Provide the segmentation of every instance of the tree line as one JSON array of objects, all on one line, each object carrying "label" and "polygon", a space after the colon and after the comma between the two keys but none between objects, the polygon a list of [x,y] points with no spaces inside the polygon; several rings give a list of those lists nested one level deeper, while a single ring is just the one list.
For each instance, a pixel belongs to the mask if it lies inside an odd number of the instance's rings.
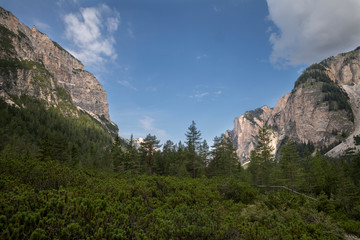
[{"label": "tree line", "polygon": [[196,124],[193,120],[185,134],[186,140],[184,143],[180,142],[176,144],[170,140],[167,141],[162,145],[155,135],[148,134],[140,146],[136,146],[132,136],[128,142],[121,141],[120,137],[116,137],[113,145],[111,149],[111,160],[113,164],[113,170],[117,172],[133,174],[140,174],[173,176],[190,177],[194,178],[226,175],[229,176],[236,176],[240,171],[240,164],[236,155],[236,150],[228,137],[223,134],[219,137],[214,137],[214,143],[211,150],[206,140],[202,140],[201,133],[196,126]]}]

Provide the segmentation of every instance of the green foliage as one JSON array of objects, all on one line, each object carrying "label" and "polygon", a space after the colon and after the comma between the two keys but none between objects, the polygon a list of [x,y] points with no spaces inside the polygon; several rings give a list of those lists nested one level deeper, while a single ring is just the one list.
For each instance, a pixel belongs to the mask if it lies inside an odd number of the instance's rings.
[{"label": "green foliage", "polygon": [[249,184],[242,182],[237,181],[233,178],[216,178],[216,179],[218,183],[218,188],[220,193],[224,194],[225,199],[232,200],[235,202],[241,202],[245,204],[249,204],[253,203],[257,196],[259,194],[257,190],[252,187],[251,188]]},{"label": "green foliage", "polygon": [[[288,192],[279,191],[263,194],[249,185],[232,178],[186,178],[155,176],[126,177],[102,171],[72,170],[55,161],[44,162],[34,159],[0,157],[0,207],[2,211],[0,218],[0,239],[84,239],[89,238],[104,239],[253,239],[342,239],[344,233],[341,226],[345,226],[354,234],[357,221],[344,220],[342,225],[338,225],[323,211],[318,212],[317,205],[305,198]],[[43,173],[48,182],[59,183],[45,186],[38,183],[43,176],[34,174],[34,170]]]},{"label": "green foliage", "polygon": [[319,64],[313,64],[305,70],[297,80],[296,80],[294,88],[295,88],[306,82],[311,81],[309,80],[320,82],[328,83],[332,83],[331,79],[329,77],[324,71],[325,69],[323,65]]},{"label": "green foliage", "polygon": [[55,46],[61,50],[67,52],[63,47],[56,42],[54,41],[52,41],[54,45]]},{"label": "green foliage", "polygon": [[323,101],[328,102],[329,104],[329,111],[345,110],[349,115],[350,116],[352,121],[354,120],[352,109],[349,102],[349,98],[347,94],[337,85],[335,83],[331,82],[332,83],[324,83],[322,87],[322,92],[326,93],[325,94]]},{"label": "green foliage", "polygon": [[153,162],[154,156],[157,150],[157,149],[161,147],[160,142],[161,141],[157,139],[155,135],[150,135],[149,133],[141,144],[140,142],[141,147],[140,150],[143,154],[142,155],[144,162],[146,162],[147,167],[148,171],[148,175],[151,176],[153,172]]},{"label": "green foliage", "polygon": [[[223,135],[215,138],[211,153],[206,141],[201,142],[200,133],[193,122],[186,134],[187,139],[186,146],[167,141],[161,152],[159,142],[155,136],[148,135],[140,150],[135,145],[132,138],[128,142],[117,136],[114,141],[102,126],[85,113],[78,112],[78,117],[64,117],[60,110],[47,105],[43,102],[24,96],[13,99],[17,106],[11,106],[0,100],[0,239],[344,239],[344,232],[360,236],[360,154],[336,159],[327,158],[318,153],[311,155],[315,147],[311,144],[297,144],[285,140],[278,159],[273,156],[270,144],[271,130],[267,128],[260,128],[258,146],[252,153],[250,166],[246,171],[238,165],[234,147],[229,139]],[[58,89],[58,97],[65,102],[69,100],[64,89]],[[267,185],[257,189],[248,183]],[[275,184],[287,185],[290,189],[274,187]],[[30,61],[23,66],[35,69]],[[249,180],[244,182],[239,179]]]},{"label": "green foliage", "polygon": [[186,167],[189,173],[193,178],[201,176],[202,170],[204,166],[204,162],[203,164],[204,159],[201,159],[200,155],[199,154],[199,150],[201,139],[201,132],[197,129],[196,124],[193,120],[191,124],[188,128],[188,131],[185,133],[187,146],[186,151],[187,158],[186,163]]},{"label": "green foliage", "polygon": [[[101,165],[105,164],[105,159],[101,158],[106,155],[106,148],[111,145],[112,138],[101,125],[96,123],[87,115],[79,112],[79,117],[64,117],[59,109],[51,107],[47,109],[46,105],[39,100],[35,100],[29,97],[23,96],[20,98],[13,98],[19,107],[10,106],[0,99],[0,133],[2,137],[0,144],[0,152],[7,146],[17,146],[20,150],[19,155],[23,151],[27,152],[31,155],[38,155],[42,160],[49,159],[60,161],[75,166],[74,161],[81,163],[84,166],[93,166],[96,160]],[[72,148],[76,149],[77,153],[72,152]],[[71,156],[78,158],[75,160]]]},{"label": "green foliage", "polygon": [[[29,60],[20,60],[16,58],[12,59],[0,59],[0,73],[3,75],[8,77],[17,75],[17,71],[18,69],[22,69],[30,71],[32,75],[33,80],[33,84],[39,87],[46,88],[44,87],[48,88],[50,83],[50,78],[53,78],[52,74],[48,71],[42,63],[36,62]],[[9,88],[11,83],[5,81],[5,87]]]},{"label": "green foliage", "polygon": [[71,101],[71,97],[67,90],[65,88],[58,86],[56,89],[56,94],[58,98],[64,101]]},{"label": "green foliage", "polygon": [[1,51],[3,51],[8,54],[13,54],[14,52],[14,47],[12,43],[12,38],[16,37],[16,34],[1,24],[0,25],[0,47]]},{"label": "green foliage", "polygon": [[283,179],[285,185],[294,189],[296,185],[297,180],[299,173],[298,169],[300,168],[298,167],[299,161],[299,156],[297,152],[295,143],[290,139],[288,139],[284,146],[282,148],[280,152],[281,157],[280,160],[280,165],[282,172],[282,181]]},{"label": "green foliage", "polygon": [[119,130],[117,125],[115,123],[111,122],[103,115],[101,115],[100,118],[103,123],[105,123],[105,124],[107,128],[110,132],[113,137],[115,138],[117,135],[118,130]]},{"label": "green foliage", "polygon": [[354,139],[355,146],[356,145],[360,145],[360,135],[357,135],[353,137]]},{"label": "green foliage", "polygon": [[214,144],[212,147],[213,149],[211,153],[212,157],[208,164],[207,175],[210,176],[226,176],[231,177],[235,176],[239,173],[239,169],[238,164],[239,166],[238,158],[236,154],[236,150],[231,141],[229,137],[227,137],[223,134],[219,137],[214,137]]},{"label": "green foliage", "polygon": [[269,179],[274,158],[273,153],[273,148],[270,144],[271,136],[272,133],[270,129],[266,127],[259,128],[258,140],[258,144],[256,148],[251,153],[249,170],[252,175],[254,185],[255,184],[268,185],[271,179]]},{"label": "green foliage", "polygon": [[255,124],[255,123],[254,119],[257,118],[259,119],[260,115],[264,112],[263,109],[259,108],[256,109],[251,111],[249,111],[245,112],[244,117],[248,120]]}]

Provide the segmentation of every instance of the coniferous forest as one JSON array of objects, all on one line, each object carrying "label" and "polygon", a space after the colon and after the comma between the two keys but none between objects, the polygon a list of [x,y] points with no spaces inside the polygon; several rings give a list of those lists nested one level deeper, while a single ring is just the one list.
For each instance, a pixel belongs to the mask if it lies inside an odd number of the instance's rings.
[{"label": "coniferous forest", "polygon": [[252,152],[250,165],[245,169],[239,163],[232,142],[224,135],[215,138],[212,146],[203,140],[195,122],[191,123],[188,129],[184,129],[184,142],[174,143],[170,140],[162,144],[154,135],[148,135],[140,145],[136,145],[133,139],[112,138],[102,125],[83,112],[76,117],[65,117],[57,108],[53,108],[40,101],[25,96],[15,99],[16,107],[0,100],[0,239],[347,239],[355,239],[360,236],[360,154],[350,155],[335,159],[325,157],[310,144],[298,144],[290,140],[285,141],[278,155],[274,157],[270,143],[270,128],[260,128],[257,148]]}]

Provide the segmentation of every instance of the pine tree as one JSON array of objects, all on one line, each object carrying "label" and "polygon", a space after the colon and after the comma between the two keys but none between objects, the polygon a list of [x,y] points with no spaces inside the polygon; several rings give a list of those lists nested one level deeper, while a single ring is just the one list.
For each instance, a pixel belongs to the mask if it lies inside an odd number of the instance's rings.
[{"label": "pine tree", "polygon": [[141,172],[141,166],[140,162],[138,149],[136,147],[134,143],[133,136],[131,133],[130,141],[127,145],[127,157],[128,169],[130,173],[135,174],[140,174]]},{"label": "pine tree", "polygon": [[281,157],[280,160],[280,164],[282,172],[282,175],[285,182],[289,187],[295,188],[296,183],[297,181],[299,168],[298,163],[299,157],[297,152],[295,143],[290,139],[288,139],[285,144],[282,148],[280,152]]},{"label": "pine tree", "polygon": [[196,129],[196,124],[193,120],[192,123],[189,127],[188,130],[185,135],[187,140],[186,142],[187,146],[188,160],[187,168],[193,178],[195,178],[197,175],[198,170],[201,166],[202,165],[199,161],[198,149],[201,139],[201,135],[200,131]]},{"label": "pine tree", "polygon": [[113,166],[113,170],[116,172],[123,172],[124,170],[122,165],[123,155],[123,151],[121,145],[119,136],[116,136],[111,151],[111,155]]},{"label": "pine tree", "polygon": [[148,134],[144,140],[144,142],[140,143],[141,147],[140,150],[141,150],[143,154],[143,158],[147,166],[148,171],[148,175],[150,175],[151,176],[153,172],[153,166],[154,154],[157,149],[161,147],[160,142],[161,141],[157,139],[155,135],[153,136],[149,134]]},{"label": "pine tree", "polygon": [[46,161],[51,160],[51,150],[52,148],[51,143],[47,134],[42,140],[41,138],[39,154],[39,159],[42,161]]},{"label": "pine tree", "polygon": [[176,152],[174,165],[171,167],[171,171],[172,175],[175,175],[181,177],[189,177],[189,173],[186,168],[186,155],[187,153],[186,148],[182,142],[180,140],[179,143],[175,146]]},{"label": "pine tree", "polygon": [[210,175],[234,176],[237,170],[238,164],[238,158],[236,154],[236,150],[232,143],[230,138],[223,134],[219,137],[214,137],[214,143],[212,153],[212,158],[209,165],[209,169]]},{"label": "pine tree", "polygon": [[270,176],[271,164],[274,159],[273,153],[273,147],[270,145],[271,141],[271,130],[266,127],[262,127],[259,129],[258,140],[258,144],[256,148],[251,153],[251,161],[249,166],[249,170],[252,174],[254,183],[257,184],[268,185],[270,180],[269,178]]},{"label": "pine tree", "polygon": [[209,157],[210,153],[209,151],[209,147],[206,140],[204,139],[202,143],[199,146],[199,154],[200,160],[202,164],[201,169],[200,167],[200,172],[201,176],[205,176],[206,174],[206,170],[209,164]]},{"label": "pine tree", "polygon": [[158,162],[159,167],[157,168],[161,168],[162,174],[165,175],[171,175],[171,168],[177,168],[176,165],[176,152],[174,143],[170,140],[169,140],[164,144],[163,148],[161,160],[162,161]]},{"label": "pine tree", "polygon": [[71,149],[71,160],[70,165],[73,167],[77,166],[79,163],[79,152],[78,147],[74,144]]}]

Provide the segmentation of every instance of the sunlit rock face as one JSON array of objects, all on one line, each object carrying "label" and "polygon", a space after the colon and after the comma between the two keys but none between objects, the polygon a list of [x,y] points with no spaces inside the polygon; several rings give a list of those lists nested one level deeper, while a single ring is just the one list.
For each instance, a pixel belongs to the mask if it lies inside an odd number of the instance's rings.
[{"label": "sunlit rock face", "polygon": [[29,95],[56,105],[59,101],[59,94],[57,91],[60,87],[66,89],[71,98],[71,101],[80,109],[85,111],[101,122],[105,121],[109,124],[116,125],[111,122],[108,109],[107,95],[105,91],[94,75],[84,70],[83,64],[58,44],[54,42],[45,34],[38,31],[35,26],[30,29],[22,23],[12,14],[4,9],[0,8],[1,45],[0,58],[2,61],[2,65],[0,76],[0,90],[2,96],[16,95],[19,96],[24,94]]},{"label": "sunlit rock face", "polygon": [[326,155],[336,157],[351,149],[354,151],[360,150],[359,146],[355,145],[354,140],[354,136],[360,135],[360,47],[353,51],[329,58],[319,63],[311,66],[305,70],[295,83],[294,89],[280,98],[274,108],[270,108],[265,106],[255,110],[247,112],[234,120],[234,129],[230,130],[226,133],[232,140],[237,149],[237,153],[241,161],[244,162],[249,159],[250,153],[257,145],[257,136],[259,128],[265,126],[270,127],[273,133],[272,142],[276,153],[285,138],[290,138],[296,142],[301,143],[313,143],[317,148],[322,149],[330,148]]}]

